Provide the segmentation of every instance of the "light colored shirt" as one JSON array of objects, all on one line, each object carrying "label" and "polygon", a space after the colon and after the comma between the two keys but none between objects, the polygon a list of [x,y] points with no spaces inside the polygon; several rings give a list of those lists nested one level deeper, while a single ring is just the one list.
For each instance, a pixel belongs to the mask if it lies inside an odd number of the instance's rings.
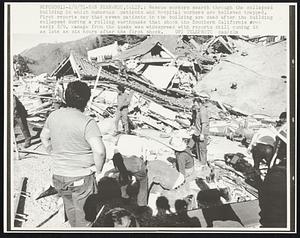
[{"label": "light colored shirt", "polygon": [[147,157],[148,151],[147,144],[147,139],[132,135],[121,135],[118,140],[117,143],[116,149],[124,156],[128,157],[132,156],[143,157],[145,161],[146,160],[148,156]]},{"label": "light colored shirt", "polygon": [[185,175],[185,171],[186,169],[190,169],[194,167],[194,160],[191,154],[191,152],[188,148],[184,151],[180,152],[177,153],[176,158],[179,172]]},{"label": "light colored shirt", "polygon": [[87,139],[93,137],[101,137],[101,133],[95,121],[91,118],[83,114],[80,110],[73,108],[60,108],[50,114],[44,126],[50,130],[50,137],[52,149],[51,155],[53,159],[53,174],[58,175],[72,177],[88,175],[92,173],[90,167],[94,165],[93,153]]},{"label": "light colored shirt", "polygon": [[274,146],[275,140],[276,135],[275,134],[270,128],[260,128],[253,136],[251,142],[249,146],[249,148],[251,148],[257,144],[257,143],[269,145]]},{"label": "light colored shirt", "polygon": [[209,118],[208,111],[206,106],[201,104],[199,109],[197,111],[195,121],[195,135],[199,136],[200,134],[207,135],[209,134]]},{"label": "light colored shirt", "polygon": [[117,109],[120,110],[124,110],[122,109],[128,108],[129,105],[133,94],[129,94],[126,92],[118,94],[117,99]]},{"label": "light colored shirt", "polygon": [[182,174],[178,172],[175,168],[172,167],[167,163],[163,161],[159,160],[152,160],[154,161],[149,161],[146,167],[147,167],[148,173],[148,177],[149,185],[153,184],[151,183],[153,182],[161,185],[164,189],[169,189],[167,190],[173,189],[180,175],[182,178]]}]

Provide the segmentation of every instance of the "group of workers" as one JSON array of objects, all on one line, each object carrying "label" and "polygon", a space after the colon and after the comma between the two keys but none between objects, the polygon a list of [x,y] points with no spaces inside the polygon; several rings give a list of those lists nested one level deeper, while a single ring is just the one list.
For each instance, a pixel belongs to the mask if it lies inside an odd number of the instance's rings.
[{"label": "group of workers", "polygon": [[[75,81],[69,83],[65,91],[64,99],[66,106],[52,112],[47,119],[40,136],[46,151],[52,155],[54,164],[53,169],[53,184],[63,199],[67,216],[71,226],[85,226],[89,223],[85,219],[83,208],[87,198],[91,195],[97,192],[97,180],[104,176],[102,169],[106,160],[106,151],[99,128],[94,120],[83,113],[91,95],[91,91],[86,83],[79,81]],[[159,160],[149,161],[145,161],[138,155],[129,156],[123,155],[118,151],[117,146],[112,159],[115,167],[120,172],[119,181],[121,185],[122,197],[127,199],[126,188],[132,182],[132,178],[136,179],[139,183],[139,189],[137,197],[137,204],[140,208],[147,206],[148,192],[153,183],[159,184],[166,189],[175,189],[185,182],[185,177],[189,175],[193,172],[194,163],[193,156],[191,149],[181,138],[173,138],[170,142],[170,147],[174,148],[177,161],[178,169],[171,167],[165,162]],[[206,147],[208,132],[208,121],[207,110],[197,98],[194,102],[195,117],[192,123],[195,127],[195,131],[191,145],[195,145],[197,157],[200,159],[201,164],[206,165]],[[131,136],[131,130],[130,121],[128,117],[128,108],[133,93],[126,93],[124,87],[118,86],[117,107],[115,124],[116,128],[114,135],[119,134],[118,126],[121,119],[125,135]],[[92,168],[96,167],[96,171]]]},{"label": "group of workers", "polygon": [[[89,226],[91,222],[86,220],[84,207],[88,197],[102,191],[97,191],[97,182],[104,176],[103,169],[106,159],[106,149],[102,140],[102,136],[96,121],[83,113],[91,96],[91,91],[87,84],[81,81],[73,81],[68,84],[64,94],[65,107],[61,107],[50,114],[46,121],[40,136],[42,143],[53,159],[53,184],[63,200],[66,214],[71,226],[76,227]],[[191,125],[194,131],[192,137],[188,140],[178,137],[172,137],[169,142],[169,146],[175,151],[177,169],[160,160],[146,161],[141,156],[135,155],[128,156],[119,152],[117,144],[112,160],[115,167],[119,173],[119,181],[121,188],[121,194],[124,199],[128,198],[127,187],[136,180],[139,184],[137,199],[137,205],[141,208],[147,206],[149,190],[153,184],[160,184],[163,188],[171,190],[179,188],[194,171],[194,154],[201,166],[207,166],[207,146],[209,131],[209,117],[207,107],[209,95],[193,100]],[[121,119],[125,135],[130,137],[132,124],[128,116],[128,109],[133,93],[127,93],[124,87],[118,86],[117,106],[114,137],[120,133],[118,126]],[[27,111],[19,106],[17,97],[14,97],[14,104],[18,110],[14,116],[25,129],[25,145],[30,144],[30,136],[27,132],[28,126],[22,120],[22,115]],[[251,144],[253,154],[262,157],[262,153],[268,154],[269,146],[256,145]],[[133,147],[136,145],[127,145]]]}]

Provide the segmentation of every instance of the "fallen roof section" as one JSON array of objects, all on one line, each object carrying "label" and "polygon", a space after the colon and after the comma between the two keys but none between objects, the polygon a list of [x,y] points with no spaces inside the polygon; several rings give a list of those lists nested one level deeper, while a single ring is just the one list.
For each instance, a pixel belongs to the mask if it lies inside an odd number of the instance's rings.
[{"label": "fallen roof section", "polygon": [[157,35],[153,35],[155,36],[150,36],[145,40],[136,46],[132,48],[121,53],[118,57],[120,59],[127,59],[132,57],[136,57],[147,53],[154,47],[158,44],[162,47],[163,50],[167,52],[170,56],[176,56],[177,37],[176,36],[168,35],[161,35],[163,36]]},{"label": "fallen roof section", "polygon": [[53,76],[60,77],[72,74],[77,76],[78,78],[83,79],[88,78],[92,78],[96,77],[98,72],[99,66],[96,64],[89,62],[85,57],[81,56],[74,52],[71,52],[69,57],[68,57],[62,61],[56,69],[51,73],[51,77]]},{"label": "fallen roof section", "polygon": [[154,86],[160,89],[166,89],[176,73],[177,73],[178,69],[178,68],[171,66],[166,67],[162,66],[157,66],[149,65],[142,75],[153,83]]}]

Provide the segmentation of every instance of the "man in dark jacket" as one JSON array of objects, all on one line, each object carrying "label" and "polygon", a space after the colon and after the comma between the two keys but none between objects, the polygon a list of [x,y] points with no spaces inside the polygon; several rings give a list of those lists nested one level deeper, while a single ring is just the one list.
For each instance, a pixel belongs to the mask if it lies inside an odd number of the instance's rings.
[{"label": "man in dark jacket", "polygon": [[14,127],[17,126],[19,126],[22,132],[25,139],[24,148],[28,148],[30,146],[31,142],[31,137],[27,122],[27,112],[24,106],[18,98],[14,95],[13,96],[13,109],[14,123]]}]

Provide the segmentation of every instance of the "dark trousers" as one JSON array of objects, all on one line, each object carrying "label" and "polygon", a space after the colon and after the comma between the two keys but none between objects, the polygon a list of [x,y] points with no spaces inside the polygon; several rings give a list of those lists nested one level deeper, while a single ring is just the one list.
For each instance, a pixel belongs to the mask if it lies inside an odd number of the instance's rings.
[{"label": "dark trousers", "polygon": [[259,190],[259,205],[261,210],[259,214],[260,216],[260,222],[263,228],[269,228],[280,227],[282,228],[287,226],[287,173],[286,166],[283,162],[282,164],[275,165],[268,171],[266,176],[260,189]]},{"label": "dark trousers", "polygon": [[260,163],[264,161],[266,162],[269,167],[269,165],[270,163],[274,153],[274,149],[273,146],[264,144],[257,143],[256,146],[254,146],[252,150],[252,154],[254,162],[254,168],[258,170],[259,168]]},{"label": "dark trousers", "polygon": [[140,185],[139,186],[139,191],[137,197],[137,202],[138,206],[147,206],[148,202],[147,203],[148,193],[148,179],[147,174],[146,167],[143,165],[141,170],[133,174],[136,178]]},{"label": "dark trousers", "polygon": [[27,143],[29,142],[30,143],[31,136],[30,133],[28,126],[26,117],[24,116],[21,117],[21,116],[16,115],[14,119],[14,127],[17,126],[19,126],[25,139],[25,144],[27,141]]},{"label": "dark trousers", "polygon": [[206,134],[204,137],[204,141],[200,141],[200,140],[199,136],[193,135],[192,138],[189,143],[189,148],[194,148],[195,146],[196,156],[199,161],[200,161],[201,165],[206,165],[207,163],[207,145],[208,137]]},{"label": "dark trousers", "polygon": [[[96,180],[94,174],[86,176],[74,177],[70,177],[55,175],[53,175],[53,184],[56,189],[58,193],[63,199],[66,214],[69,221],[71,227],[83,227],[87,226],[91,223],[85,219],[85,213],[83,208],[88,197],[93,194],[96,194],[97,190],[97,185]],[[79,182],[80,184],[76,186],[76,182]]]},{"label": "dark trousers", "polygon": [[[140,171],[133,171],[133,170],[136,166],[136,161],[127,158],[122,156],[119,152],[113,155],[113,160],[115,167],[119,170],[120,174],[120,178],[121,188],[122,197],[126,198],[128,196],[126,190],[131,181],[128,177],[128,175],[133,176],[134,176],[139,183],[139,190],[137,196],[137,202],[138,206],[146,206],[148,203],[148,179],[147,170],[145,165],[143,161],[142,164]],[[126,162],[127,168],[124,164],[123,160],[127,160]]]}]

